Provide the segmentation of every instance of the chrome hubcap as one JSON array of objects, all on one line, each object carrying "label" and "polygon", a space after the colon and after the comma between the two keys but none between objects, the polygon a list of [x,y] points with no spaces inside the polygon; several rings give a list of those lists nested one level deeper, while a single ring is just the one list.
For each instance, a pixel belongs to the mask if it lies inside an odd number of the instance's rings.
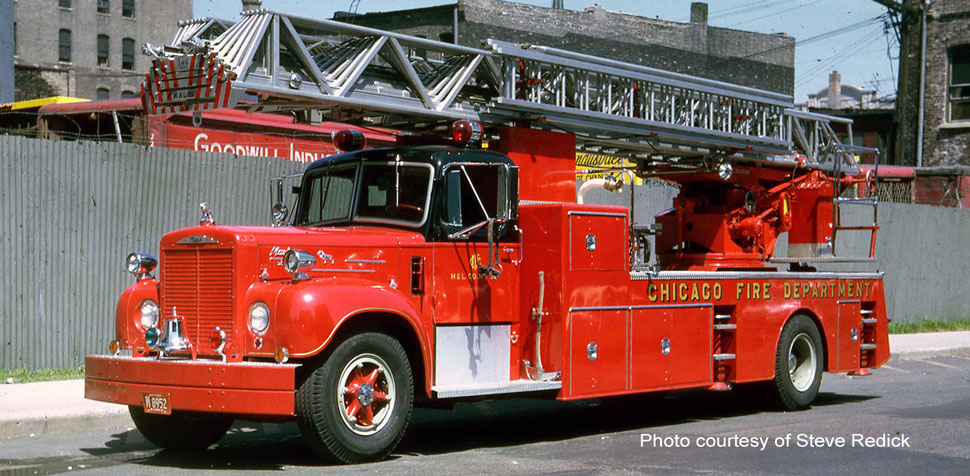
[{"label": "chrome hubcap", "polygon": [[342,419],[349,429],[357,434],[365,436],[375,434],[388,422],[394,406],[393,396],[395,389],[393,375],[385,361],[375,354],[362,354],[349,361],[341,373],[335,397]]},{"label": "chrome hubcap", "polygon": [[789,356],[788,360],[789,374],[790,379],[795,389],[800,392],[807,391],[811,386],[815,378],[818,363],[815,346],[807,334],[801,333],[794,338],[789,349]]}]

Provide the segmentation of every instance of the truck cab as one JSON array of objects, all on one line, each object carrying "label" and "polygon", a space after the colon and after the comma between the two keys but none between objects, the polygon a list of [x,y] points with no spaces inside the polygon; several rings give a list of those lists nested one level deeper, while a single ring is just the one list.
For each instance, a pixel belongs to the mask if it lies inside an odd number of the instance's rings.
[{"label": "truck cab", "polygon": [[[118,305],[113,357],[88,357],[87,397],[131,405],[135,422],[151,440],[164,446],[212,443],[208,440],[186,441],[186,414],[217,429],[232,417],[267,419],[307,415],[306,432],[330,432],[367,441],[388,424],[393,435],[401,435],[414,398],[433,398],[432,387],[510,382],[508,332],[518,313],[518,264],[521,260],[520,232],[517,227],[518,167],[505,155],[480,149],[442,146],[367,149],[334,155],[310,164],[303,175],[294,212],[274,227],[221,226],[204,211],[199,225],[169,233],[161,239],[161,260],[134,252],[127,262],[137,281],[123,293]],[[312,394],[311,384],[341,387],[341,397],[301,400],[300,392]],[[486,343],[484,352],[467,352],[464,361],[454,354],[432,352],[436,341],[464,350]],[[334,455],[341,460],[375,456],[374,449]],[[223,382],[201,382],[214,370],[232,376]],[[505,341],[503,362],[495,356],[500,329]],[[333,355],[349,348],[351,354],[335,361]],[[158,280],[151,274],[156,262],[161,266]],[[391,449],[385,440],[377,453]],[[208,391],[214,385],[221,389],[216,396]],[[462,337],[476,327],[480,333]],[[198,419],[200,412],[217,412]]]}]

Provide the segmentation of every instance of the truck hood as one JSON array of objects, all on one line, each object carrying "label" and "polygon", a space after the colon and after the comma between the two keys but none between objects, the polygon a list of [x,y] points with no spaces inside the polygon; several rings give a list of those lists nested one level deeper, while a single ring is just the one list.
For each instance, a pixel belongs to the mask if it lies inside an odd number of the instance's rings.
[{"label": "truck hood", "polygon": [[388,228],[367,226],[325,227],[304,228],[300,227],[229,226],[195,226],[174,231],[167,234],[161,240],[161,249],[169,249],[175,246],[188,245],[251,243],[261,246],[279,246],[292,248],[329,246],[358,248],[381,247],[395,247],[407,244],[419,244],[425,241],[423,236],[418,232]]},{"label": "truck hood", "polygon": [[197,226],[171,232],[165,235],[161,241],[162,259],[170,251],[187,249],[212,250],[232,248],[235,257],[237,270],[242,271],[244,280],[249,281],[263,274],[268,279],[289,279],[290,275],[282,267],[283,257],[288,250],[297,249],[312,254],[316,260],[311,277],[355,276],[379,278],[396,268],[399,248],[403,245],[419,245],[425,242],[423,235],[413,231],[367,226],[305,228],[291,227],[203,226]]}]

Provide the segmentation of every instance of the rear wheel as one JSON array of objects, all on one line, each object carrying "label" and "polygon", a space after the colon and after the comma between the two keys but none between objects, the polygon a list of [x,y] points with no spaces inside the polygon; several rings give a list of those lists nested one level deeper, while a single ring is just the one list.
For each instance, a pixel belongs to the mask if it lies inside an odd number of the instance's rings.
[{"label": "rear wheel", "polygon": [[297,420],[305,441],[312,450],[327,458],[347,463],[380,459],[388,455],[402,438],[410,416],[413,399],[413,384],[411,370],[405,351],[397,339],[382,333],[361,333],[353,336],[340,343],[323,363],[317,367],[297,391],[296,400]]},{"label": "rear wheel", "polygon": [[777,401],[785,408],[792,410],[806,408],[811,405],[818,393],[821,381],[824,358],[824,351],[818,329],[815,324],[808,316],[796,315],[787,322],[782,331],[776,352],[774,387],[777,391]]},{"label": "rear wheel", "polygon": [[167,450],[180,451],[200,451],[215,443],[223,437],[233,423],[233,418],[227,415],[173,410],[171,415],[148,414],[144,412],[143,408],[136,406],[129,406],[129,412],[137,428],[148,441]]}]

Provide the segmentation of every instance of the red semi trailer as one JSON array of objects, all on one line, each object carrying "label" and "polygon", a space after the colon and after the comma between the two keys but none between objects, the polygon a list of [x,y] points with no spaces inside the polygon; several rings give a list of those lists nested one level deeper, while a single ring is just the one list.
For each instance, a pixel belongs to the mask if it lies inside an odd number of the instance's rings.
[{"label": "red semi trailer", "polygon": [[[136,281],[120,297],[110,354],[87,357],[86,397],[127,405],[138,428],[150,441],[168,448],[203,448],[220,439],[234,419],[296,420],[310,448],[346,463],[385,457],[403,436],[414,403],[524,394],[566,400],[691,388],[730,389],[733,384],[761,382],[785,409],[806,408],[816,399],[823,371],[864,374],[889,360],[887,317],[881,272],[817,272],[815,264],[872,258],[837,255],[837,234],[854,231],[876,234],[876,223],[853,226],[837,220],[841,206],[873,206],[876,199],[843,197],[843,190],[874,185],[854,171],[850,146],[839,144],[825,117],[796,111],[778,95],[553,49],[491,41],[484,51],[354,26],[260,11],[245,14],[244,19],[213,40],[185,41],[158,52],[142,95],[148,114],[235,108],[271,112],[313,111],[341,121],[417,131],[398,146],[363,150],[360,133],[341,132],[336,139],[343,152],[312,162],[302,177],[293,213],[288,213],[280,190],[274,227],[219,226],[203,205],[200,224],[162,236],[160,259],[134,252],[126,262]],[[654,224],[633,223],[630,208],[584,204],[576,198],[575,151],[620,155],[636,163],[635,170],[612,170],[598,185],[615,189],[623,172],[680,183],[680,194]],[[775,241],[787,232],[789,256],[775,256]]]}]

